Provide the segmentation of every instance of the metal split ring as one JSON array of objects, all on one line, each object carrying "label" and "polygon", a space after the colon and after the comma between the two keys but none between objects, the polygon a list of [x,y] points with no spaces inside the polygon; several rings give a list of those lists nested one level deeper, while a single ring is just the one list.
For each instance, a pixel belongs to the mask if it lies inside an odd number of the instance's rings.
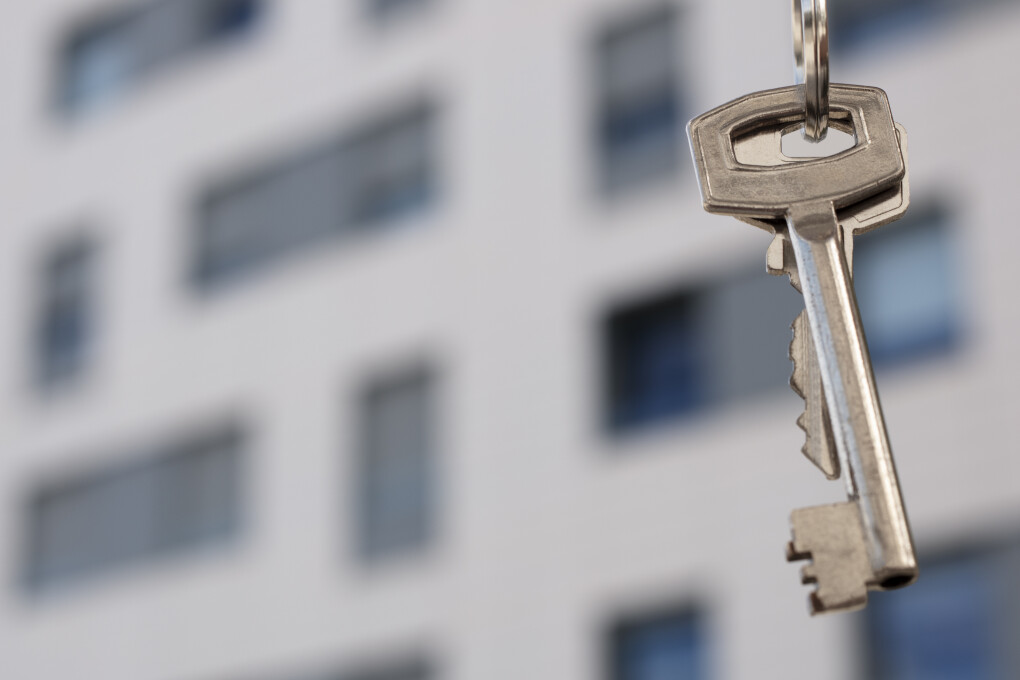
[{"label": "metal split ring", "polygon": [[793,0],[793,35],[797,83],[802,85],[805,108],[805,136],[811,141],[820,141],[826,137],[829,117],[829,87],[828,30],[826,0]]}]

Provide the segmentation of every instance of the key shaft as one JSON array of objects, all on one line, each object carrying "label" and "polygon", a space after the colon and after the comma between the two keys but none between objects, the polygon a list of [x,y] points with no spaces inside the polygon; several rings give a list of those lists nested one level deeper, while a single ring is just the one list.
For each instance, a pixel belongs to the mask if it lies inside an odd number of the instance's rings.
[{"label": "key shaft", "polygon": [[913,580],[916,574],[916,561],[897,476],[855,296],[838,232],[839,226],[832,203],[819,202],[792,206],[787,216],[788,227],[800,277],[806,308],[818,359],[835,442],[843,467],[850,472],[846,477],[848,494],[858,502],[874,575],[878,582]]}]

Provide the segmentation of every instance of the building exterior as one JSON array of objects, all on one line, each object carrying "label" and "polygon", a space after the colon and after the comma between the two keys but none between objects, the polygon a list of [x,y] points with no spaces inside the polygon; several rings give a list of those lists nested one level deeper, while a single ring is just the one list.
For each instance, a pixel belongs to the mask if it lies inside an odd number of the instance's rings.
[{"label": "building exterior", "polygon": [[797,566],[782,559],[792,508],[842,499],[842,483],[828,483],[800,454],[799,399],[787,388],[789,325],[802,303],[785,281],[764,274],[765,232],[702,212],[683,130],[687,118],[747,92],[791,83],[787,6],[760,2],[373,0],[52,0],[12,4],[0,29],[0,150],[4,245],[0,260],[0,678],[138,680],[672,680],[730,678],[1004,678],[1020,676],[1020,464],[1011,430],[1019,404],[1017,231],[1010,227],[1017,128],[999,121],[1017,101],[1020,6],[1012,2],[832,2],[833,80],[881,85],[910,134],[912,210],[902,222],[858,239],[855,279],[922,566],[918,585],[874,598],[865,613],[810,619]]}]

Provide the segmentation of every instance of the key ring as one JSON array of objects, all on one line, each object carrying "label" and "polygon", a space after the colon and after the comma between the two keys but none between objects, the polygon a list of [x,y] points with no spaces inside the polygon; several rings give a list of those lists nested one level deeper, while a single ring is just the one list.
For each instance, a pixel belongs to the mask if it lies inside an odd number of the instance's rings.
[{"label": "key ring", "polygon": [[825,138],[828,129],[829,109],[829,79],[827,15],[826,0],[793,0],[793,32],[796,73],[796,81],[802,88],[805,110],[805,135],[809,141],[818,142]]}]

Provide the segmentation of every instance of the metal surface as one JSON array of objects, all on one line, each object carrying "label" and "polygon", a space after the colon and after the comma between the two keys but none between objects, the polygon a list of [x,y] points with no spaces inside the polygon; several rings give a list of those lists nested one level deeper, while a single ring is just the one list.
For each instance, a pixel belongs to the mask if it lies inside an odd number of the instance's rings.
[{"label": "metal surface", "polygon": [[845,503],[798,510],[792,516],[793,539],[788,550],[791,559],[811,558],[814,563],[803,570],[804,582],[819,584],[811,599],[813,613],[853,609],[864,605],[867,589],[905,586],[916,578],[918,566],[849,273],[837,209],[861,208],[859,223],[864,228],[897,211],[888,207],[899,190],[905,208],[905,160],[885,93],[876,88],[836,85],[831,92],[834,118],[851,127],[857,138],[856,147],[827,158],[755,165],[739,161],[734,146],[742,138],[796,123],[801,112],[795,87],[756,93],[736,100],[692,120],[688,129],[706,211],[765,220],[783,219],[805,303],[808,325],[823,392],[816,403],[808,402],[808,414],[826,418],[845,478],[849,500]]},{"label": "metal surface", "polygon": [[829,75],[828,52],[828,24],[826,0],[792,0],[794,51],[797,83],[801,84],[805,115],[804,135],[810,140],[819,141],[825,138],[829,123]]},{"label": "metal surface", "polygon": [[[807,321],[806,312],[802,311],[792,324],[793,334],[789,354],[794,366],[790,381],[792,389],[805,400],[805,407],[796,422],[805,433],[805,443],[800,451],[830,479],[838,478],[840,471],[839,461],[833,438],[816,355]],[[865,200],[836,213],[842,228],[843,249],[848,269],[852,275],[853,236],[880,227],[902,217],[909,205],[909,166],[906,130],[897,123],[899,142],[907,172],[896,188]],[[783,220],[757,220],[750,218],[741,218],[746,222],[774,232],[774,238],[766,254],[766,269],[773,275],[788,275],[795,290],[801,291],[796,262]],[[755,152],[770,163],[776,160],[782,132],[766,135],[773,145],[754,144]],[[798,162],[784,156],[784,162]]]}]

